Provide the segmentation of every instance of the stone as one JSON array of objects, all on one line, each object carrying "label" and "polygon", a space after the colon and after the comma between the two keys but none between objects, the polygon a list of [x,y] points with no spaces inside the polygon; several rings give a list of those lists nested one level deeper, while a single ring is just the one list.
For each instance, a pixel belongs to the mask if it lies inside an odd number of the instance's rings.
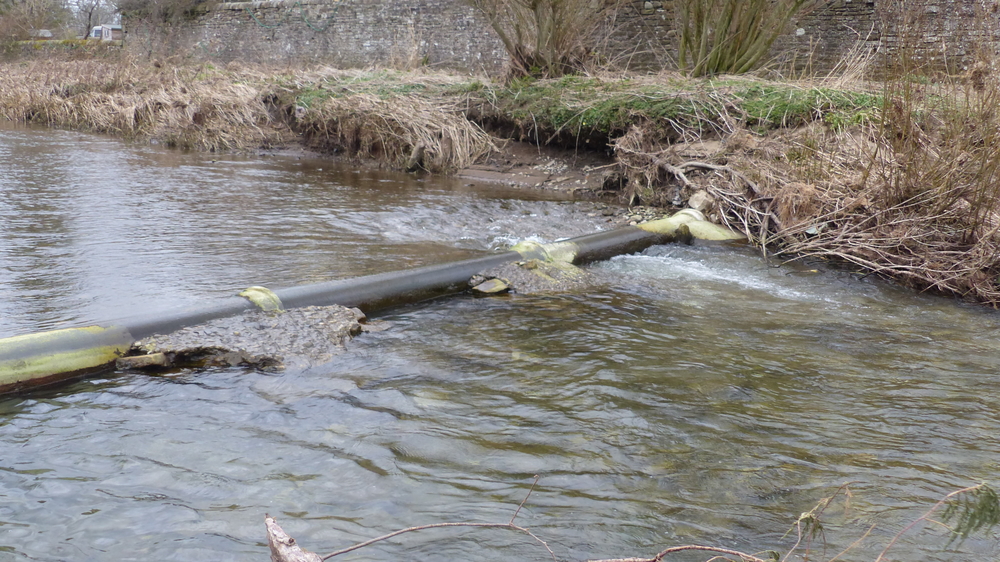
[{"label": "stone", "polygon": [[568,263],[556,262],[548,262],[535,259],[501,265],[484,271],[474,276],[470,281],[470,285],[477,287],[492,281],[502,282],[510,292],[521,294],[537,294],[583,290],[591,287],[592,281],[589,273]]},{"label": "stone", "polygon": [[472,288],[472,292],[487,295],[493,295],[507,293],[510,289],[510,285],[505,280],[498,278],[493,278],[478,284]]},{"label": "stone", "polygon": [[706,191],[704,190],[698,190],[688,199],[688,206],[691,208],[703,213],[707,212],[715,206],[715,198]]},{"label": "stone", "polygon": [[246,366],[268,369],[277,369],[290,365],[302,367],[325,363],[343,351],[345,342],[362,331],[360,322],[365,316],[360,310],[336,306],[309,306],[278,312],[249,311],[241,315],[213,320],[204,324],[182,329],[170,334],[151,336],[134,343],[127,355],[115,362],[125,368],[167,367]]}]

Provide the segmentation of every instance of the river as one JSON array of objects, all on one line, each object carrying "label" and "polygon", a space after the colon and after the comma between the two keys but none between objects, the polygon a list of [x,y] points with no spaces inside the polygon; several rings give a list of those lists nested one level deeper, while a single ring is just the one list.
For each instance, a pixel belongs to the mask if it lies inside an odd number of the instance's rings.
[{"label": "river", "polygon": [[[448,521],[507,522],[539,474],[540,480],[516,520],[546,541],[560,560],[651,555],[668,546],[697,543],[748,551],[788,550],[795,536],[784,536],[797,516],[850,481],[850,502],[841,497],[823,514],[828,547],[812,545],[811,559],[826,560],[877,525],[846,560],[872,560],[893,536],[949,491],[996,478],[1000,464],[1000,315],[814,263],[778,266],[745,247],[697,244],[662,246],[591,266],[601,282],[586,293],[482,299],[459,295],[380,313],[392,328],[358,336],[333,363],[277,373],[238,368],[190,370],[164,374],[107,373],[27,395],[0,397],[0,560],[64,561],[268,560],[263,515],[270,512],[307,549],[325,553],[402,527]],[[525,238],[547,241],[608,228],[593,204],[454,180],[358,170],[310,157],[195,155],[80,133],[0,125],[0,338],[214,301],[254,284],[278,288],[472,257]],[[443,530],[411,534],[337,558],[356,560],[551,560],[546,550],[526,536],[498,530]],[[944,548],[948,536],[934,527],[907,534],[891,551],[895,560],[993,560],[1000,550],[996,531]],[[706,560],[704,553],[669,560]]]}]

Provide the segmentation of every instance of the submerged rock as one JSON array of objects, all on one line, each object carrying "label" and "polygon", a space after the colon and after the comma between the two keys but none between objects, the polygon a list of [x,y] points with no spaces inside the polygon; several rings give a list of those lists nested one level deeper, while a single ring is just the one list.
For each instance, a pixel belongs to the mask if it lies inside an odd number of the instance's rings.
[{"label": "submerged rock", "polygon": [[326,362],[343,351],[345,342],[362,331],[361,322],[366,318],[360,310],[336,306],[317,307],[313,306],[283,311],[252,311],[233,317],[220,319],[165,335],[156,335],[134,343],[127,356],[117,361],[120,368],[211,366],[231,366],[242,365],[263,368],[280,368],[291,365],[302,367]]},{"label": "submerged rock", "polygon": [[487,295],[506,293],[510,290],[510,285],[502,279],[498,278],[492,278],[484,281],[473,286],[472,291],[476,293]]},{"label": "submerged rock", "polygon": [[[485,294],[495,294],[509,291],[521,294],[532,294],[552,292],[566,292],[590,287],[593,283],[589,273],[566,262],[548,262],[535,259],[510,263],[486,270],[473,277],[469,284],[476,290],[483,286],[483,290],[476,291]],[[500,290],[484,290],[506,287]]]}]

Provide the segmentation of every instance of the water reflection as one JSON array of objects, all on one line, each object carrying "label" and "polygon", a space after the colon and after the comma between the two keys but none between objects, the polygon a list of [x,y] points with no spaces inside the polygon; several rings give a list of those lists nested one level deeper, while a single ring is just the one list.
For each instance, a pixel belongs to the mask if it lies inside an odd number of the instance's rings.
[{"label": "water reflection", "polygon": [[[0,401],[0,550],[18,560],[245,560],[266,557],[262,519],[268,511],[308,548],[325,552],[404,526],[443,521],[507,521],[538,473],[543,478],[517,520],[547,540],[562,560],[649,555],[670,544],[707,543],[751,551],[790,546],[782,536],[796,516],[845,482],[854,481],[849,509],[839,501],[826,512],[830,557],[879,522],[850,560],[872,560],[891,536],[949,490],[996,477],[999,457],[997,315],[835,271],[771,267],[750,251],[720,245],[666,246],[596,265],[597,286],[583,294],[479,299],[460,297],[399,309],[384,316],[394,328],[358,337],[333,364],[279,373],[217,368],[155,376],[118,372],[34,395]],[[90,192],[82,180],[35,188],[43,203],[26,199],[11,211],[19,187],[2,182],[3,259],[0,263],[0,332],[14,333],[160,303],[173,306],[230,293],[250,279],[282,286],[470,255],[522,234],[547,238],[601,227],[568,211],[575,203],[515,200],[507,193],[467,193],[468,186],[344,170],[315,161],[209,157],[138,148],[73,133],[10,129],[0,139],[0,152],[10,143],[39,143],[35,151],[109,153],[116,187]],[[548,559],[529,538],[497,532],[437,532],[374,546],[351,559],[473,560]],[[1000,548],[995,534],[944,551],[942,534],[934,530],[909,536],[894,549],[897,560],[991,559]],[[36,253],[48,243],[71,251],[15,269],[14,243]],[[62,216],[62,231],[34,227],[55,207]],[[6,230],[22,213],[38,213],[16,231]],[[18,282],[24,271],[40,280],[33,289]]]}]

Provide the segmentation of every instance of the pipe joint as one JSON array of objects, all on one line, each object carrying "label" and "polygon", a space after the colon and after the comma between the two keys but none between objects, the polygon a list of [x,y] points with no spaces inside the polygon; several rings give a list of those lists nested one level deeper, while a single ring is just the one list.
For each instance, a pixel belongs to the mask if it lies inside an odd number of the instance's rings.
[{"label": "pipe joint", "polygon": [[261,286],[251,286],[239,293],[238,295],[245,298],[262,310],[266,312],[274,311],[283,312],[284,310],[283,304],[277,294],[265,287]]}]

